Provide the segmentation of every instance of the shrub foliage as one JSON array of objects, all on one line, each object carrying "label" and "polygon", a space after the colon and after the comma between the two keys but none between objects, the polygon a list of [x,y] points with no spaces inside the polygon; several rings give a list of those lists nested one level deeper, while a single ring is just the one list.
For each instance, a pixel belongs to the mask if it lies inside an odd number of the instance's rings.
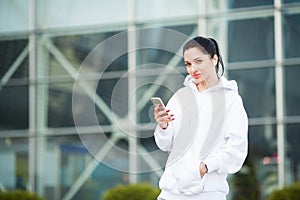
[{"label": "shrub foliage", "polygon": [[268,199],[271,200],[300,200],[300,183],[295,183],[281,189],[274,190],[270,195]]},{"label": "shrub foliage", "polygon": [[0,200],[43,200],[43,198],[34,193],[27,191],[20,190],[16,190],[14,191],[8,191],[0,192]]},{"label": "shrub foliage", "polygon": [[140,184],[120,185],[119,185],[114,188],[110,189],[106,191],[102,198],[104,200],[151,200],[156,200],[160,192],[161,191],[157,188],[152,187],[150,184],[146,183],[138,183]]}]

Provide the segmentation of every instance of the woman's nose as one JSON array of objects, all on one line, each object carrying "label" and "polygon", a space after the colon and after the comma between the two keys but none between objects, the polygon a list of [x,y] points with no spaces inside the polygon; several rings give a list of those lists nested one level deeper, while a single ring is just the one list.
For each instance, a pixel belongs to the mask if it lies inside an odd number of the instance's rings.
[{"label": "woman's nose", "polygon": [[192,71],[198,70],[197,66],[193,64],[191,66]]}]

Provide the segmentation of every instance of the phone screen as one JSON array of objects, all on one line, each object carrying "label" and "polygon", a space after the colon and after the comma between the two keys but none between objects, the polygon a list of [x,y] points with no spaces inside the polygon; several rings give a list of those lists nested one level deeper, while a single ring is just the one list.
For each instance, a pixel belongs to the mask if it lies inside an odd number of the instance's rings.
[{"label": "phone screen", "polygon": [[156,106],[158,105],[162,105],[162,108],[165,109],[165,106],[160,97],[152,97],[151,99],[152,103]]}]

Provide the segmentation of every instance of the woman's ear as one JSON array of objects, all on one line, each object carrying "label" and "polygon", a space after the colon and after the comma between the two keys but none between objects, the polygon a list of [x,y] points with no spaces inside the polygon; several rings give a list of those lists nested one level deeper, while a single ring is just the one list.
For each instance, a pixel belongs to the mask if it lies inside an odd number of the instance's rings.
[{"label": "woman's ear", "polygon": [[216,66],[218,62],[218,58],[219,59],[217,55],[215,54],[212,59],[213,61],[214,66]]}]

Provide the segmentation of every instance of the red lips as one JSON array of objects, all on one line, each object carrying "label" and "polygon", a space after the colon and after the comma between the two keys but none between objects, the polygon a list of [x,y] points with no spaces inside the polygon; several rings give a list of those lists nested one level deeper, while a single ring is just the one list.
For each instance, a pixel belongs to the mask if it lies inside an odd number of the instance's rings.
[{"label": "red lips", "polygon": [[200,78],[201,74],[194,74],[191,76],[195,79],[196,79]]}]

